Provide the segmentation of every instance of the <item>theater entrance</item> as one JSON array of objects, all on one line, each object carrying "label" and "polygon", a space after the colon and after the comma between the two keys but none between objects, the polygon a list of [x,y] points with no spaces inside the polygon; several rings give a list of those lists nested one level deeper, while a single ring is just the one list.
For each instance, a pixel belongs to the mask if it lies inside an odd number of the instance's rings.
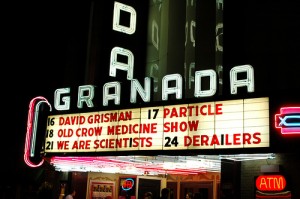
[{"label": "theater entrance", "polygon": [[213,182],[206,181],[204,182],[181,182],[180,185],[180,199],[184,199],[186,198],[186,194],[190,192],[195,196],[194,199],[213,199]]}]

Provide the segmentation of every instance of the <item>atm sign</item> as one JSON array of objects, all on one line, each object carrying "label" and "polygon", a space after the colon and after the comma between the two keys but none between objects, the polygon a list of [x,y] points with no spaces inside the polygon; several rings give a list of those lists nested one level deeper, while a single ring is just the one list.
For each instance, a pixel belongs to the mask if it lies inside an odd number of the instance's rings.
[{"label": "atm sign", "polygon": [[261,175],[263,176],[258,176],[258,178],[256,180],[256,188],[261,191],[281,191],[285,189],[286,185],[286,180],[284,176],[280,175]]}]

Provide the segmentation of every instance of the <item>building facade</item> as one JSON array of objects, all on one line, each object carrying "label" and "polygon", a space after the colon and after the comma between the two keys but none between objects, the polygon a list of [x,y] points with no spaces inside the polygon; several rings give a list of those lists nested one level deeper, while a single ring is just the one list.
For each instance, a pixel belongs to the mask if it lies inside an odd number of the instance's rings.
[{"label": "building facade", "polygon": [[[283,2],[259,3],[244,1],[239,3],[203,0],[191,1],[164,0],[134,1],[121,0],[104,2],[90,1],[83,6],[82,18],[68,30],[72,37],[70,41],[68,58],[64,72],[58,73],[59,88],[49,89],[49,96],[35,98],[31,101],[33,116],[28,118],[31,125],[38,120],[32,131],[27,132],[29,142],[25,146],[25,162],[32,166],[48,164],[55,169],[56,181],[59,185],[56,192],[62,197],[70,187],[77,187],[79,196],[91,199],[111,197],[118,198],[124,188],[132,199],[143,197],[143,193],[150,190],[159,198],[161,189],[167,187],[171,192],[170,198],[175,199],[183,198],[188,192],[199,193],[202,198],[212,199],[223,198],[297,198],[300,194],[297,188],[299,157],[295,152],[300,141],[299,117],[300,111],[299,85],[298,81],[299,65],[294,59],[297,49],[290,38],[298,16],[293,14],[292,5]],[[180,162],[187,162],[187,158],[193,158],[188,169],[178,166]],[[178,164],[169,168],[156,166],[166,162],[172,162]],[[107,165],[119,169],[113,172],[103,165]],[[124,183],[132,185],[127,189],[123,187]],[[156,165],[152,171],[150,163]],[[42,161],[38,154],[43,154]],[[141,166],[140,161],[147,166]],[[94,166],[88,168],[87,164]]]}]

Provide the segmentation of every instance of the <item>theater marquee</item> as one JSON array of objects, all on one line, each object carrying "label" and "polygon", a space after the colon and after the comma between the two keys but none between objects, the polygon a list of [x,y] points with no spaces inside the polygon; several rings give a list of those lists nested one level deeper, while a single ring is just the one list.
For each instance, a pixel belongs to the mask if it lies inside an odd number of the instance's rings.
[{"label": "theater marquee", "polygon": [[182,150],[205,149],[242,148],[246,148],[269,147],[269,100],[267,97],[257,98],[211,102],[187,104],[116,110],[72,114],[50,115],[47,119],[47,124],[45,146],[45,153],[94,152],[130,151],[147,150]]}]

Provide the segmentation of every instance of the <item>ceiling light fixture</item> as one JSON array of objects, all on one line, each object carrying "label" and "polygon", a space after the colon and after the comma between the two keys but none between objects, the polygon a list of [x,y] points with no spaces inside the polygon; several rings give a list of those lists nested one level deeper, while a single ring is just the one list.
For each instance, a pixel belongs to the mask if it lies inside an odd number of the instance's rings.
[{"label": "ceiling light fixture", "polygon": [[54,166],[55,170],[60,171],[94,172],[115,173],[137,175],[158,175],[179,174],[183,175],[204,173],[209,172],[221,172],[221,161],[223,160],[242,161],[264,159],[274,159],[275,155],[271,153],[265,154],[246,154],[224,155],[209,155],[187,156],[167,156],[163,155],[153,156],[112,156],[90,157],[58,157],[56,156],[49,159],[50,164]]}]

